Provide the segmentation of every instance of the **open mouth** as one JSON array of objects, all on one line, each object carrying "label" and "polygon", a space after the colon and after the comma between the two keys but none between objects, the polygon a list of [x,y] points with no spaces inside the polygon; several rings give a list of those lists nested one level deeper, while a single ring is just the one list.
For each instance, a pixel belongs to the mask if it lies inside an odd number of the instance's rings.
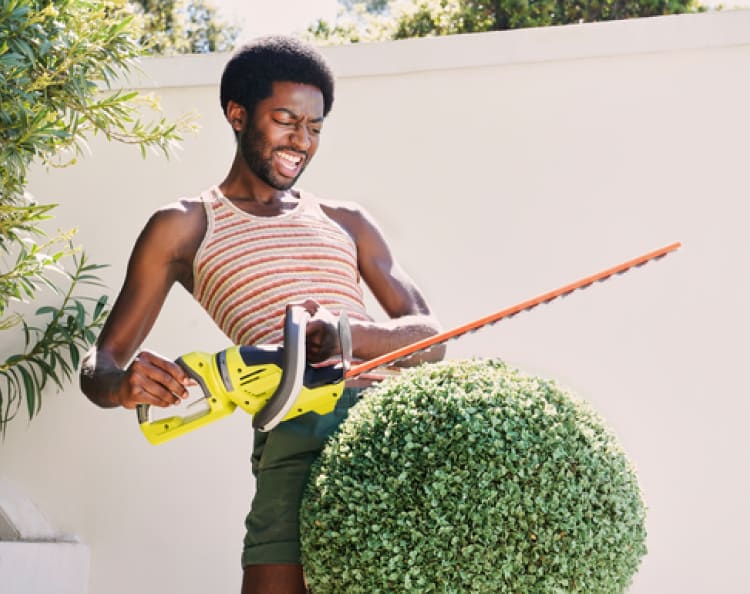
[{"label": "open mouth", "polygon": [[281,150],[275,152],[276,161],[281,174],[290,177],[294,177],[299,174],[304,160],[304,156],[298,153]]}]

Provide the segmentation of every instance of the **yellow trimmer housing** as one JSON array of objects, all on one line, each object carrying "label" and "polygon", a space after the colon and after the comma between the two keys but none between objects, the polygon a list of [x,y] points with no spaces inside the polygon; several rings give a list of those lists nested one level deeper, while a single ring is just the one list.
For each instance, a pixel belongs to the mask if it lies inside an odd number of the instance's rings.
[{"label": "yellow trimmer housing", "polygon": [[234,346],[214,354],[193,351],[175,360],[200,386],[204,397],[188,406],[188,414],[155,420],[151,420],[148,404],[137,406],[138,419],[142,432],[151,443],[159,444],[203,426],[229,414],[238,406],[253,416],[253,426],[256,430],[269,431],[280,422],[308,413],[323,415],[332,412],[344,389],[344,364],[314,367],[306,363],[304,350],[306,325],[309,315],[303,308],[296,306],[287,308],[284,346]]}]

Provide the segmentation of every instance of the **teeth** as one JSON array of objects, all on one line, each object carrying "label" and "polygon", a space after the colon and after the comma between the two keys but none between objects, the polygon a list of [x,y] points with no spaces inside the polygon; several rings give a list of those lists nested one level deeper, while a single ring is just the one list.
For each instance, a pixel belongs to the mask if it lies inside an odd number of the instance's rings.
[{"label": "teeth", "polygon": [[288,153],[282,152],[277,153],[281,158],[289,163],[294,166],[298,165],[302,159],[300,156]]}]

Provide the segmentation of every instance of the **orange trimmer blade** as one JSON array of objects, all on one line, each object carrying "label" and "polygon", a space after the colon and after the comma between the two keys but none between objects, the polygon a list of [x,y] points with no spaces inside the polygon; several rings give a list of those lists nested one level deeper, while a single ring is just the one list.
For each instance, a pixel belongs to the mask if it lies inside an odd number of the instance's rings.
[{"label": "orange trimmer blade", "polygon": [[575,291],[587,288],[596,282],[604,281],[615,275],[622,274],[634,268],[642,266],[646,263],[660,259],[681,247],[681,243],[676,242],[627,261],[515,305],[444,332],[400,348],[380,356],[356,365],[352,365],[345,373],[345,378],[352,378],[379,367],[397,362],[416,353],[498,322],[570,294]]}]

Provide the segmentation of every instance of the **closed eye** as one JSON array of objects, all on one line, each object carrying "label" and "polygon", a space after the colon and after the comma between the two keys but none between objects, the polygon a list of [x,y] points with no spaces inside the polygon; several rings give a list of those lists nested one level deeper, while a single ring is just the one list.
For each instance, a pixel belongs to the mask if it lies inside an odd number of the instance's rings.
[{"label": "closed eye", "polygon": [[273,121],[277,124],[283,126],[292,126],[296,125],[296,122],[292,120],[281,119],[277,118],[273,118]]}]

